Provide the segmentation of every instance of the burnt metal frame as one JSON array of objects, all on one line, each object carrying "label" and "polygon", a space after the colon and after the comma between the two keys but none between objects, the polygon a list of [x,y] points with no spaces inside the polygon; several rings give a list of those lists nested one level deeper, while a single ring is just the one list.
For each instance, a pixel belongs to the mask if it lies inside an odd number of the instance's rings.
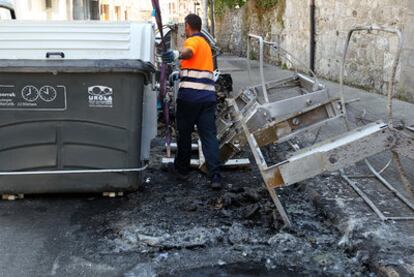
[{"label": "burnt metal frame", "polygon": [[[414,204],[410,201],[390,184],[381,174],[391,163],[393,159],[399,168],[401,180],[407,183],[406,186],[411,186],[408,181],[402,168],[400,159],[400,155],[404,156],[414,161],[414,149],[413,145],[414,141],[414,137],[405,133],[404,131],[397,130],[393,127],[392,116],[392,104],[395,88],[397,70],[404,42],[404,38],[400,30],[376,25],[371,25],[369,26],[361,26],[351,29],[348,33],[343,56],[341,63],[340,81],[341,91],[341,99],[344,99],[344,84],[343,84],[346,60],[347,55],[353,34],[363,32],[370,32],[374,31],[378,32],[387,33],[394,35],[398,38],[398,47],[394,58],[387,89],[387,127],[391,133],[391,138],[394,142],[393,147],[389,148],[393,153],[393,157],[379,173],[366,158],[365,163],[373,175],[372,177],[376,178],[402,202],[414,212]],[[340,175],[355,191],[377,215],[382,221],[386,221],[391,220],[395,221],[406,220],[414,220],[414,216],[407,216],[391,217],[385,216],[382,212],[357,185],[359,184],[351,180],[352,176],[347,176],[343,170],[341,170]]]},{"label": "burnt metal frame", "polygon": [[[190,167],[199,169],[206,172],[207,174],[207,169],[205,165],[205,158],[202,149],[201,141],[199,139],[197,143],[192,143],[191,148],[192,151],[197,152],[198,156],[198,158],[191,159],[190,162]],[[251,164],[249,159],[247,158],[239,158],[237,159],[230,159],[226,161],[223,165],[223,167],[228,168],[240,168],[249,167]],[[175,162],[173,157],[164,157],[160,160],[163,165],[167,165]],[[171,151],[176,153],[177,149],[177,143],[173,142],[170,146],[171,146]]]},{"label": "burnt metal frame", "polygon": [[[262,176],[274,202],[288,226],[290,222],[273,188],[296,183],[328,171],[341,170],[341,175],[348,183],[364,200],[382,220],[413,220],[413,216],[393,217],[386,217],[364,193],[357,187],[356,183],[352,181],[344,173],[342,169],[362,160],[366,160],[368,166],[375,176],[404,203],[413,210],[414,205],[393,187],[378,173],[370,165],[366,158],[386,150],[391,150],[397,155],[401,154],[414,160],[414,138],[393,128],[392,123],[392,100],[394,81],[399,59],[400,51],[398,51],[394,64],[388,91],[388,124],[381,122],[370,124],[347,132],[337,137],[312,146],[297,152],[291,157],[284,161],[268,168],[260,149],[261,144],[257,141],[257,136],[248,129],[246,119],[241,115],[242,126]],[[399,31],[375,26],[365,27],[359,27],[354,30],[374,30],[390,32],[398,35],[402,46],[402,36]],[[345,114],[345,108],[343,90],[343,71],[341,71],[341,102]],[[345,59],[348,47],[347,43],[344,58]],[[353,31],[351,31],[348,39],[350,39]]]},{"label": "burnt metal frame", "polygon": [[[291,225],[290,220],[274,189],[282,185],[276,182],[281,180],[266,177],[277,171],[278,165],[269,167],[266,162],[260,150],[261,146],[288,141],[299,134],[321,126],[333,120],[343,118],[342,108],[344,105],[338,97],[331,96],[326,87],[318,81],[313,71],[299,61],[304,68],[314,76],[314,80],[296,72],[293,77],[275,81],[266,82],[264,78],[264,46],[267,45],[281,52],[291,61],[290,57],[297,61],[291,54],[273,42],[265,41],[262,37],[249,34],[249,44],[251,39],[258,39],[260,48],[260,63],[261,85],[244,90],[236,98],[226,100],[229,108],[225,112],[231,115],[233,121],[229,122],[219,118],[218,123],[218,134],[221,141],[221,157],[225,161],[238,151],[248,142],[266,185],[273,201],[287,226]],[[274,88],[282,88],[289,85],[289,82],[302,82],[307,84],[308,88],[307,93],[297,96],[273,102],[269,100],[268,90]],[[248,53],[247,62],[250,76],[251,76],[250,59],[250,46],[248,46]],[[263,93],[264,103],[259,102],[259,92]]]},{"label": "burnt metal frame", "polygon": [[[253,34],[248,34],[247,53],[247,60],[246,58],[247,63],[248,73],[250,81],[252,81],[251,64],[250,49],[251,51],[251,42],[254,38],[258,41],[259,45],[259,64],[260,72],[261,84],[263,91],[263,95],[265,102],[269,102],[266,86],[267,82],[266,84],[264,73],[264,47],[268,46],[283,55],[283,57],[291,63],[300,65],[304,70],[304,71],[309,73],[315,81],[315,85],[318,87],[320,83],[314,71],[291,53],[284,48],[280,47],[279,43],[265,40],[260,36]],[[298,73],[296,66],[295,68],[295,72]]]},{"label": "burnt metal frame", "polygon": [[[263,84],[248,88],[238,94],[235,98],[240,111],[243,116],[248,118],[247,122],[250,132],[255,132],[264,139],[268,140],[276,136],[279,143],[286,141],[302,132],[319,127],[331,121],[343,117],[341,110],[342,104],[339,97],[331,95],[325,86],[319,82],[316,77],[310,78],[300,73],[295,73],[290,77],[284,79],[267,82],[264,80],[263,53],[260,53],[260,70]],[[228,109],[224,110],[217,119],[218,133],[218,137],[220,141],[220,146],[221,158],[224,162],[238,152],[247,142],[245,138],[239,120],[235,114],[234,109],[231,105],[227,105]],[[269,102],[268,90],[278,88],[278,89],[289,88],[289,86],[296,86],[295,82],[303,85],[302,90],[307,89],[301,95],[273,102]],[[269,45],[279,51],[284,55],[289,55],[296,61],[294,57],[285,50],[277,46],[272,42],[264,41],[260,36],[250,35],[249,38],[258,38],[263,52],[263,45]],[[301,62],[297,62],[314,76],[315,74]],[[263,94],[264,102],[259,99],[259,94]],[[250,67],[250,57],[247,57],[248,67]],[[304,129],[301,120],[305,123],[306,127]]]},{"label": "burnt metal frame", "polygon": [[[256,103],[250,105],[255,109],[245,116],[234,98],[227,101],[231,105],[242,128],[247,141],[252,151],[267,188],[286,225],[292,225],[274,189],[286,185],[290,185],[329,171],[341,170],[341,175],[363,198],[372,209],[379,215],[381,219],[404,220],[414,219],[414,217],[386,217],[378,213],[379,210],[348,177],[343,173],[342,169],[366,158],[389,149],[413,159],[414,155],[413,146],[414,139],[410,136],[400,134],[392,125],[392,100],[394,81],[399,60],[400,48],[395,59],[388,90],[388,125],[380,121],[347,132],[337,137],[312,146],[295,153],[293,156],[282,162],[269,167],[266,162],[259,147],[272,143],[279,143],[276,128],[270,137],[265,135],[276,123],[278,114],[276,110],[281,102],[269,103],[268,86],[264,79],[263,56],[265,41],[260,36],[249,35],[249,39],[254,38],[259,39],[260,51],[260,67],[262,91],[265,103],[261,105]],[[350,31],[345,49],[344,57],[341,72],[341,81],[340,113],[337,117],[342,117],[346,112],[344,96],[343,79],[344,63],[352,32],[366,30],[370,31],[375,30],[398,34],[402,46],[402,35],[400,31],[376,26],[368,27],[358,27]],[[247,121],[259,111],[267,118],[267,123],[253,132]],[[398,198],[413,210],[413,205],[384,180],[379,178],[385,186],[395,193]],[[306,116],[306,109],[299,105],[300,113]],[[324,121],[314,123],[310,128],[321,125]],[[294,131],[288,135],[287,139],[297,135]],[[349,131],[348,121],[344,117],[346,125]],[[375,176],[380,175],[371,169]],[[301,96],[309,97],[309,93]],[[266,139],[260,138],[262,133]],[[267,42],[270,46],[276,44]],[[407,147],[412,151],[405,151]],[[292,98],[283,101],[292,101]],[[248,60],[250,51],[248,47]],[[249,72],[250,72],[250,65],[248,61]],[[285,119],[293,119],[288,117]]]},{"label": "burnt metal frame", "polygon": [[[255,149],[258,151],[252,151],[257,164],[261,172],[263,167],[266,167],[266,162],[261,154],[260,149],[255,142],[254,136],[250,133],[248,128],[246,122],[242,116],[240,119],[241,125],[246,136],[248,144],[252,150]],[[266,187],[272,199],[284,222],[285,226],[292,226],[291,222],[282,204],[279,199],[277,194],[275,190],[265,181]],[[235,110],[235,112],[240,114],[237,104],[233,99],[228,100]]]},{"label": "burnt metal frame", "polygon": [[[244,91],[235,98],[239,111],[246,120],[250,132],[255,133],[262,143],[269,140],[275,140],[279,143],[286,141],[298,134],[313,128],[316,128],[330,121],[343,117],[339,103],[339,98],[330,96],[328,91],[324,88],[320,90],[313,92],[270,103],[261,104],[258,102],[257,95],[254,87]],[[233,105],[228,105],[229,109],[224,112],[232,117],[229,122],[220,116],[217,121],[218,129],[218,136],[221,141],[221,148],[230,143],[236,152],[245,144],[239,121],[235,115]],[[228,157],[223,154],[222,159],[227,160],[232,154]]]}]

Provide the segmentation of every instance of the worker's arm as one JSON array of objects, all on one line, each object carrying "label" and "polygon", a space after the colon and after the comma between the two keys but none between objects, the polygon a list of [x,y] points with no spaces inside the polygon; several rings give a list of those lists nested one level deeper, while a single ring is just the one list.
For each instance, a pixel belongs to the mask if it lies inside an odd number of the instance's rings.
[{"label": "worker's arm", "polygon": [[162,60],[166,63],[172,63],[178,59],[185,60],[191,59],[193,55],[193,51],[192,50],[188,48],[184,48],[181,52],[181,53],[177,50],[171,50],[171,49],[165,52],[162,56]]},{"label": "worker's arm", "polygon": [[192,39],[187,39],[184,44],[183,49],[180,54],[177,50],[171,50],[171,49],[165,52],[162,56],[163,61],[167,63],[173,63],[178,57],[178,59],[187,60],[192,58],[195,54],[197,50],[197,42]]},{"label": "worker's arm", "polygon": [[183,60],[187,60],[190,59],[195,55],[198,48],[198,44],[197,40],[193,38],[189,38],[184,42],[183,49],[180,54],[179,58]]},{"label": "worker's arm", "polygon": [[189,48],[184,48],[181,53],[179,57],[179,59],[185,60],[190,59],[192,58],[193,54],[193,50]]}]

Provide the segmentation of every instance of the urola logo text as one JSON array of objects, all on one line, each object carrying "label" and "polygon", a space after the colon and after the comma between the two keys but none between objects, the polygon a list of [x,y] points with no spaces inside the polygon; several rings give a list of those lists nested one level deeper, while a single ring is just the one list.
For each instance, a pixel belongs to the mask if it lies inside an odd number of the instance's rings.
[{"label": "urola logo text", "polygon": [[89,106],[90,107],[112,107],[113,103],[113,89],[109,87],[100,85],[96,85],[88,88]]}]

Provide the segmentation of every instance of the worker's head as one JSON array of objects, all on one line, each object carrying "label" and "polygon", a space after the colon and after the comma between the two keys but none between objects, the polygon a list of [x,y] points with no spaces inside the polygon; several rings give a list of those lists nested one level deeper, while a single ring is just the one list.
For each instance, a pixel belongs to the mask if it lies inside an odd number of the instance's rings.
[{"label": "worker's head", "polygon": [[185,17],[185,33],[187,37],[191,36],[196,33],[200,32],[202,27],[202,21],[200,17],[198,15],[194,14],[190,14]]}]

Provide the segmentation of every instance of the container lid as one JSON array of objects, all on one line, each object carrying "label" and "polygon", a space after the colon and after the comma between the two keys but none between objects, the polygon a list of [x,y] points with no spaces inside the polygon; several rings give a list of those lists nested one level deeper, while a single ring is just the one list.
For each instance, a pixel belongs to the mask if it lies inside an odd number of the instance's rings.
[{"label": "container lid", "polygon": [[140,60],[146,62],[153,62],[154,56],[153,52],[154,46],[154,37],[152,23],[128,22],[77,21],[24,21],[14,20],[12,21],[2,21],[0,25],[0,60],[8,59],[17,60],[23,59],[28,60],[49,60],[54,59],[77,60],[85,59],[92,60]]},{"label": "container lid", "polygon": [[6,8],[12,10],[10,9],[14,9],[14,5],[12,1],[10,0],[0,0],[0,7]]},{"label": "container lid", "polygon": [[0,73],[49,73],[53,74],[64,73],[136,73],[143,74],[145,78],[145,83],[151,82],[151,74],[155,72],[155,69],[152,63],[139,60],[0,60]]}]

